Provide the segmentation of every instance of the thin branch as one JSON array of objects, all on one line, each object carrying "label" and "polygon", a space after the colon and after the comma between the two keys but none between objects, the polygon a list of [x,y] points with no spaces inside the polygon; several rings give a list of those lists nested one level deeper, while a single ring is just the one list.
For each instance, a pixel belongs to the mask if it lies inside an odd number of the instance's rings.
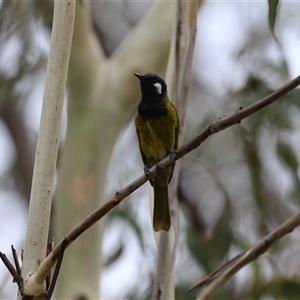
[{"label": "thin branch", "polygon": [[0,257],[4,264],[5,265],[12,276],[14,281],[15,282],[17,283],[19,290],[22,295],[23,291],[23,278],[21,276],[10,262],[7,257],[4,253],[0,252]]},{"label": "thin branch", "polygon": [[[157,257],[155,277],[153,281],[152,296],[151,300],[170,299],[174,298],[175,293],[174,272],[175,260],[178,242],[178,207],[177,190],[180,165],[177,164],[177,166],[174,171],[172,181],[169,187],[169,201],[171,216],[171,229],[167,232],[162,231],[155,234],[157,250]],[[169,58],[167,68],[166,78],[172,78],[171,85],[169,85],[171,98],[177,106],[180,117],[186,112],[181,111],[179,106],[181,98],[180,99],[181,86],[182,68],[181,58],[186,55],[186,51],[182,51],[182,40],[185,35],[183,33],[183,29],[187,31],[190,28],[183,28],[183,11],[191,4],[187,3],[183,4],[181,0],[177,0],[176,28],[172,35],[172,40]]]},{"label": "thin branch", "polygon": [[[212,123],[198,135],[193,139],[180,148],[177,154],[177,160],[194,149],[200,146],[206,139],[212,135],[225,129],[233,125],[238,124],[244,119],[260,110],[274,102],[294,89],[300,84],[300,75],[295,78],[280,88],[269,95],[265,97],[251,105],[245,108],[242,108],[231,116],[227,118],[218,119],[218,120]],[[158,164],[160,164],[166,161],[165,159]]]},{"label": "thin branch", "polygon": [[[167,77],[171,77],[169,73],[174,74],[174,81],[172,84],[172,90],[171,97],[177,106],[179,113],[180,122],[179,143],[180,145],[184,139],[184,133],[185,121],[190,92],[192,84],[192,65],[196,34],[197,14],[202,1],[192,2],[184,2],[177,0],[177,24],[173,43],[175,47],[175,55],[170,55],[169,58]],[[157,263],[156,273],[153,286],[152,300],[174,298],[175,296],[174,269],[179,237],[178,189],[179,175],[181,162],[178,162],[173,174],[172,181],[169,186],[170,209],[171,209],[172,230],[168,232],[161,232],[159,235]],[[175,74],[173,72],[175,64]],[[172,48],[171,53],[174,51]]]},{"label": "thin branch", "polygon": [[20,275],[21,275],[21,269],[18,258],[15,248],[14,248],[12,244],[11,247],[12,252],[15,265],[17,273]]},{"label": "thin branch", "polygon": [[179,86],[180,80],[180,74],[181,74],[180,70],[181,62],[180,58],[181,50],[180,52],[181,45],[182,33],[183,13],[183,5],[181,0],[177,0],[177,20],[175,38],[175,83],[174,92],[175,90],[174,97],[175,95],[173,102],[174,100],[176,104],[179,104],[181,99],[180,98],[180,84]]},{"label": "thin branch", "polygon": [[[181,93],[181,98],[184,100],[180,102],[181,108],[180,106],[180,111],[183,112],[180,116],[180,133],[184,132],[186,115],[188,105],[192,88],[193,78],[193,63],[195,44],[196,40],[197,26],[197,20],[196,16],[191,25],[190,32],[190,34],[188,44],[188,52],[185,58],[184,68],[185,72],[184,77],[185,79],[183,84],[182,85],[183,87]],[[183,134],[181,134],[179,139],[183,140]]]},{"label": "thin branch", "polygon": [[206,276],[200,281],[196,284],[192,286],[189,290],[189,292],[193,292],[197,291],[202,288],[208,285],[209,284],[227,269],[234,265],[239,258],[244,255],[245,252],[249,250],[247,250],[237,255],[233,258],[227,262],[219,268],[214,271],[208,275]]},{"label": "thin branch", "polygon": [[55,287],[58,276],[62,262],[64,254],[66,247],[66,245],[67,243],[65,238],[62,243],[61,251],[58,257],[55,269],[53,275],[52,279],[48,292],[46,300],[51,300],[52,295]]},{"label": "thin branch", "polygon": [[244,266],[248,264],[257,258],[264,253],[278,240],[287,234],[293,231],[296,227],[300,226],[300,211],[294,215],[282,224],[272,231],[260,241],[256,244],[232,259],[219,269],[215,271],[209,275],[190,289],[191,291],[195,291],[199,289],[208,283],[211,283],[197,299],[205,300],[210,299],[217,291],[221,287],[229,280]]},{"label": "thin branch", "polygon": [[[209,125],[198,135],[193,139],[177,150],[177,155],[168,156],[155,165],[149,170],[151,174],[147,177],[144,175],[138,178],[130,184],[117,192],[113,198],[94,211],[83,220],[73,229],[65,237],[67,243],[66,248],[79,236],[104,216],[124,199],[148,181],[166,168],[173,164],[177,160],[198,147],[210,136],[231,126],[240,123],[242,120],[274,102],[295,88],[300,84],[300,75],[294,79],[266,97],[251,105],[243,109],[241,109],[230,117],[217,120]],[[62,247],[63,241],[61,241],[43,262],[38,269],[36,275],[43,273],[47,274],[51,267],[53,266],[57,259]]]}]

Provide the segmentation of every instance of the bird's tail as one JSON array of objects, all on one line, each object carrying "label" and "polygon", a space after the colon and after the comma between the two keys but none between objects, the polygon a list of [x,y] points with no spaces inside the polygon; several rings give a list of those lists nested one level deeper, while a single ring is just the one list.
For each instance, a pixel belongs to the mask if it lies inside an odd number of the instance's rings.
[{"label": "bird's tail", "polygon": [[164,186],[160,186],[157,182],[158,181],[154,180],[153,189],[154,187],[154,201],[153,222],[153,226],[155,231],[158,231],[163,230],[167,231],[170,229],[171,223],[171,219],[169,206],[168,189],[168,185]]}]

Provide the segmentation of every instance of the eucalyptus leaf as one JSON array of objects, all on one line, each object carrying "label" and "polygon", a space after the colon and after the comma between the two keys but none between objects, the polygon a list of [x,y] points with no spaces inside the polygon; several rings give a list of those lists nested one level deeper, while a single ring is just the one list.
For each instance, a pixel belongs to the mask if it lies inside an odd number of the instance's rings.
[{"label": "eucalyptus leaf", "polygon": [[268,16],[269,28],[273,36],[276,38],[274,32],[276,21],[277,14],[277,10],[279,2],[279,0],[268,0]]}]

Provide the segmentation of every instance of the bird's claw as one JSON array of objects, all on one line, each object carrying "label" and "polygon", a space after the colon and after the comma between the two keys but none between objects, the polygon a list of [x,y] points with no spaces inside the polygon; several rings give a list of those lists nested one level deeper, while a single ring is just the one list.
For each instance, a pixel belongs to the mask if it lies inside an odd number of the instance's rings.
[{"label": "bird's claw", "polygon": [[173,159],[177,158],[177,154],[178,154],[176,150],[172,149],[170,151],[169,149],[168,156],[169,154],[170,158],[175,158]]},{"label": "bird's claw", "polygon": [[144,167],[144,173],[147,178],[149,178],[151,175],[151,173],[149,169],[145,166]]}]

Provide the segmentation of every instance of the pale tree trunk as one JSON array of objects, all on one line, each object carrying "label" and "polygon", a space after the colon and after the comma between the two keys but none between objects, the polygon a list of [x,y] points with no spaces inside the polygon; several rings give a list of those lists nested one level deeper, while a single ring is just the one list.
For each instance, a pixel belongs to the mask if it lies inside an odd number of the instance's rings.
[{"label": "pale tree trunk", "polygon": [[[58,191],[56,202],[55,223],[59,240],[90,212],[105,201],[105,188],[108,166],[115,143],[121,131],[126,125],[135,110],[139,100],[138,89],[133,72],[145,73],[150,70],[159,73],[166,67],[171,38],[172,27],[176,16],[176,3],[162,1],[155,4],[149,12],[135,27],[113,55],[109,59],[104,57],[101,47],[97,44],[92,29],[88,2],[79,2],[77,6],[75,26],[68,81],[68,129],[59,168]],[[92,299],[99,298],[99,279],[101,268],[101,247],[102,231],[99,223],[87,232],[67,250],[59,277],[56,292],[56,298],[62,298],[75,299],[82,296]],[[164,18],[164,27],[156,21],[160,18]]]},{"label": "pale tree trunk", "polygon": [[[177,8],[177,21],[174,25],[173,34],[173,40],[171,46],[167,69],[166,79],[169,91],[169,97],[175,102],[179,112],[180,124],[180,129],[179,146],[182,144],[183,138],[186,110],[189,97],[189,92],[191,89],[191,80],[193,56],[194,51],[197,22],[197,14],[199,9],[203,2],[202,1],[186,2],[178,1]],[[168,232],[162,232],[155,234],[158,251],[157,267],[152,296],[152,300],[175,299],[175,274],[174,270],[179,234],[178,205],[177,190],[181,160],[176,165],[172,180],[169,186],[170,205],[172,220],[172,229]],[[153,203],[153,198],[149,200]]]},{"label": "pale tree trunk", "polygon": [[40,126],[37,145],[29,210],[28,221],[25,244],[22,267],[23,287],[23,292],[28,295],[34,295],[45,292],[46,287],[45,282],[45,274],[36,275],[35,273],[46,255],[47,242],[49,229],[51,208],[58,147],[63,103],[65,92],[72,38],[75,13],[75,2],[63,1],[55,1],[53,26],[49,56],[47,68],[46,79]]}]

